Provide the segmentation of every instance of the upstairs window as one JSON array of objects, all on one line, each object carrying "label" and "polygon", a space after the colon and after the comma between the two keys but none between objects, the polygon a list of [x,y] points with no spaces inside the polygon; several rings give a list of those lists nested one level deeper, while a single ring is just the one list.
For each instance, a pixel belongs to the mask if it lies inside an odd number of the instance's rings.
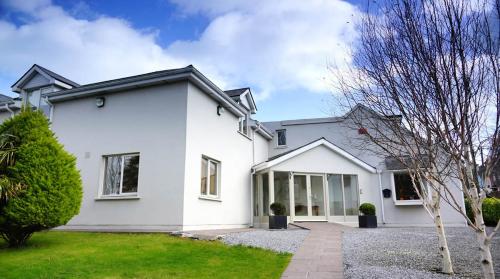
[{"label": "upstairs window", "polygon": [[209,197],[214,198],[218,198],[219,194],[219,190],[218,188],[219,182],[220,164],[221,163],[206,157],[202,157],[201,166],[201,190],[200,192],[201,196]]},{"label": "upstairs window", "polygon": [[[394,185],[395,197],[397,201],[413,201],[420,200],[420,198],[414,186],[413,187],[412,179],[409,173],[405,172],[396,172],[398,173],[393,173]],[[416,181],[417,188],[421,191],[421,185],[420,181]]]},{"label": "upstairs window", "polygon": [[278,147],[282,146],[286,146],[286,130],[284,129],[280,130],[277,130],[277,145]]},{"label": "upstairs window", "polygon": [[105,162],[105,171],[102,195],[106,196],[115,195],[137,195],[138,185],[139,163],[140,159],[139,154],[124,154],[122,155],[118,155],[104,156]]},{"label": "upstairs window", "polygon": [[243,133],[243,134],[248,136],[248,115],[243,116],[245,117],[240,117],[239,120],[239,132]]}]

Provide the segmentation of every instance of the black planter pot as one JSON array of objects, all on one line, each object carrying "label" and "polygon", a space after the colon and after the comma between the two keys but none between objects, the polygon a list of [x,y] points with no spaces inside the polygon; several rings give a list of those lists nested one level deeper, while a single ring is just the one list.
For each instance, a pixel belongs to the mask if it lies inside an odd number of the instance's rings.
[{"label": "black planter pot", "polygon": [[269,216],[269,229],[287,229],[287,216]]},{"label": "black planter pot", "polygon": [[362,215],[358,216],[359,227],[362,228],[376,228],[377,226],[377,219],[375,215]]}]

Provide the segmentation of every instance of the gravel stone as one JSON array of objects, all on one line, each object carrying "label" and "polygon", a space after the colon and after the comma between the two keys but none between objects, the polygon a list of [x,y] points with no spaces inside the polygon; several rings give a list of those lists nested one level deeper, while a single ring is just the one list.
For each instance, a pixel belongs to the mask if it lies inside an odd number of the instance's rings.
[{"label": "gravel stone", "polygon": [[[435,228],[386,228],[345,230],[343,238],[344,274],[346,279],[370,278],[481,278],[482,274],[479,262],[479,253],[474,232],[469,228],[450,228],[445,228],[454,270],[456,276],[449,276],[439,273],[440,267],[440,257],[438,251],[438,242]],[[492,242],[491,250],[495,266],[495,273],[500,275],[500,238],[497,233]]]},{"label": "gravel stone", "polygon": [[291,230],[259,230],[246,232],[232,233],[222,236],[222,241],[229,245],[240,245],[263,248],[279,252],[295,253],[309,232],[308,230],[298,229]]}]

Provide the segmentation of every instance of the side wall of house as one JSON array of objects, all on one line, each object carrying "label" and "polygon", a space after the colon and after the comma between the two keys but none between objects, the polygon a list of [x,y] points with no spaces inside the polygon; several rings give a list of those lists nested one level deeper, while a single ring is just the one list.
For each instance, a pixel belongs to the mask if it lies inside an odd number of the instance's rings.
[{"label": "side wall of house", "polygon": [[[433,221],[428,212],[424,209],[422,205],[396,205],[393,199],[395,193],[392,189],[392,173],[388,171],[382,172],[382,189],[391,189],[392,193],[390,198],[384,198],[385,221],[388,226],[410,226],[433,225]],[[464,226],[466,225],[464,217],[454,209],[442,199],[441,202],[441,214],[445,225],[460,226]],[[453,191],[453,195],[459,203],[463,203],[463,197],[461,191],[455,186],[449,187]],[[454,182],[448,181],[449,185],[453,185]]]},{"label": "side wall of house", "polygon": [[[86,98],[56,103],[53,111],[52,128],[66,149],[77,157],[77,166],[81,173],[83,185],[83,198],[80,213],[68,223],[65,229],[93,230],[111,230],[144,231],[177,230],[182,227],[183,213],[183,196],[186,135],[187,81],[173,84],[157,86],[105,95],[105,107],[97,108],[95,96]],[[104,155],[119,154],[125,153],[140,153],[138,188],[138,197],[134,199],[119,199],[111,200],[100,197],[104,170]]]},{"label": "side wall of house", "polygon": [[[253,163],[253,146],[252,135],[248,138],[238,132],[238,118],[227,110],[220,115],[216,114],[218,103],[212,99],[193,84],[189,84],[188,93],[187,134],[186,149],[184,201],[184,230],[191,230],[221,228],[235,228],[249,226],[250,222],[251,190],[250,186],[251,170]],[[211,200],[202,198],[200,194],[201,182],[201,161],[203,155],[220,162],[220,168],[219,199]]]}]

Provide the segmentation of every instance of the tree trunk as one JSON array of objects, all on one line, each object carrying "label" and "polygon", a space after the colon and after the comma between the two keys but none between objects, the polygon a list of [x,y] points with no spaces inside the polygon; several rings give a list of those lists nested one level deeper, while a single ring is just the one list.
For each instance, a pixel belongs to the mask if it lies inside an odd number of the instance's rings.
[{"label": "tree trunk", "polygon": [[488,238],[482,212],[482,203],[481,198],[478,194],[477,189],[475,187],[470,190],[472,199],[471,204],[473,210],[475,226],[477,227],[476,232],[476,237],[479,245],[481,258],[481,266],[483,273],[484,279],[494,279],[495,275],[492,257],[491,254],[491,239]]},{"label": "tree trunk", "polygon": [[447,243],[444,227],[443,225],[439,207],[438,207],[435,212],[435,216],[434,220],[438,235],[439,249],[442,260],[442,272],[446,274],[452,274],[454,273],[451,260],[450,252]]},{"label": "tree trunk", "polygon": [[[480,248],[481,262],[481,266],[483,273],[485,279],[493,279],[495,278],[495,274],[494,270],[492,257],[490,249],[491,249],[490,245],[491,241],[488,238],[486,232],[483,227],[483,231],[476,231],[477,240],[478,240]],[[481,213],[481,217],[482,219],[482,215]]]},{"label": "tree trunk", "polygon": [[444,228],[440,212],[440,197],[437,192],[438,191],[432,190],[432,202],[431,209],[437,231],[439,246],[439,250],[442,262],[441,271],[446,274],[452,274],[454,273],[449,249],[448,246]]}]

